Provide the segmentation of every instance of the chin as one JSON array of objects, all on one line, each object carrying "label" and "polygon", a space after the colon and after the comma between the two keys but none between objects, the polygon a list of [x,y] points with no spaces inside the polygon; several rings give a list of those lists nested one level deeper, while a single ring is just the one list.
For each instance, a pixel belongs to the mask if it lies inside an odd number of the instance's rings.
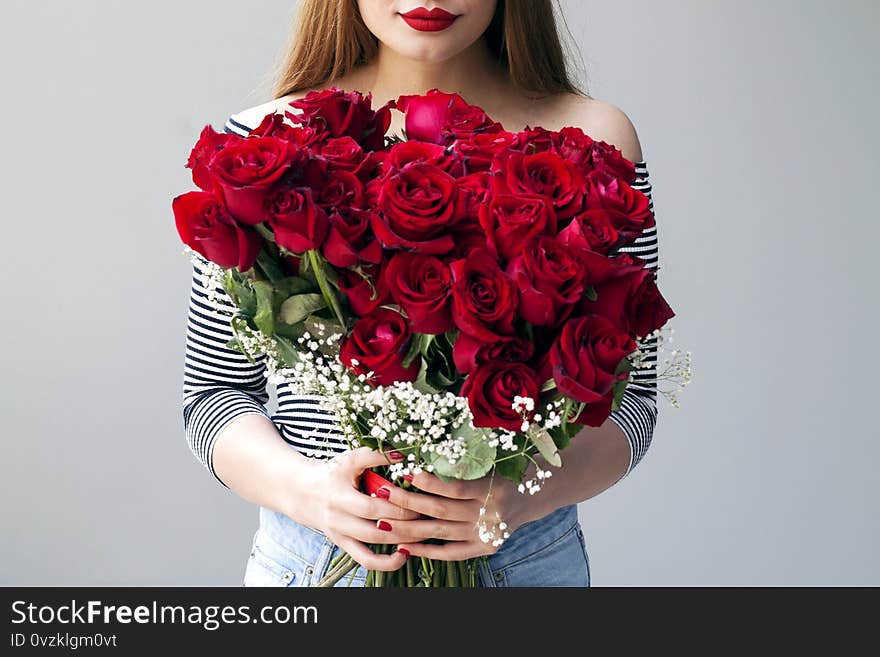
[{"label": "chin", "polygon": [[418,62],[431,63],[440,63],[452,57],[463,50],[466,46],[448,39],[426,38],[418,36],[414,37],[408,36],[385,44],[400,55]]}]

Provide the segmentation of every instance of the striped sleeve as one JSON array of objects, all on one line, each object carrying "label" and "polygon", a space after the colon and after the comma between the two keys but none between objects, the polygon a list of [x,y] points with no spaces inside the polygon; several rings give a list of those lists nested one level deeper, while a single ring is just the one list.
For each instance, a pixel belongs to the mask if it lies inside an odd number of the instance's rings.
[{"label": "striped sleeve", "polygon": [[[643,458],[651,443],[658,413],[656,381],[652,380],[656,376],[657,354],[657,336],[644,341],[642,349],[645,353],[645,364],[651,366],[634,370],[632,380],[627,387],[618,410],[611,413],[610,419],[616,423],[626,435],[630,446],[630,461],[624,476],[628,475]],[[618,253],[629,253],[645,260],[645,268],[657,272],[658,264],[658,248],[657,229],[656,225],[644,231],[633,243],[618,249]],[[637,179],[633,187],[643,192],[648,198],[652,213],[654,212],[652,189],[646,164],[642,161],[635,164]]]},{"label": "striped sleeve", "polygon": [[203,277],[206,260],[193,251],[192,284],[188,310],[182,399],[183,405],[183,423],[188,444],[195,457],[225,486],[214,470],[212,460],[214,446],[219,435],[234,419],[247,414],[261,414],[272,420],[266,407],[269,397],[266,389],[265,356],[251,363],[244,354],[225,345],[234,335],[230,321],[235,309],[233,302],[224,289],[213,285]]}]

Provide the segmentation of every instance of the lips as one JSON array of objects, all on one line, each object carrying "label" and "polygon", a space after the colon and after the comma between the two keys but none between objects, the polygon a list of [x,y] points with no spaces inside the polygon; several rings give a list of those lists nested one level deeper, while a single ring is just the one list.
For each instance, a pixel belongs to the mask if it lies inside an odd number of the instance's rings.
[{"label": "lips", "polygon": [[451,25],[458,16],[439,8],[435,8],[428,10],[423,7],[418,7],[414,9],[400,14],[403,20],[412,28],[421,31],[439,31],[445,29]]}]

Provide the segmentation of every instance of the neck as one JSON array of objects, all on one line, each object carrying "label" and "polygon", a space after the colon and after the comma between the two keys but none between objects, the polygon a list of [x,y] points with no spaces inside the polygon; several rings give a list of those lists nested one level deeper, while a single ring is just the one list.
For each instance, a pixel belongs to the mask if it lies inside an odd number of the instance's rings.
[{"label": "neck", "polygon": [[380,43],[378,55],[364,70],[364,87],[372,90],[374,107],[406,94],[423,94],[433,87],[448,93],[458,93],[469,103],[482,105],[494,99],[502,100],[509,92],[507,71],[494,60],[486,45],[485,39],[480,38],[465,50],[442,62],[427,62],[414,60],[403,56]]}]

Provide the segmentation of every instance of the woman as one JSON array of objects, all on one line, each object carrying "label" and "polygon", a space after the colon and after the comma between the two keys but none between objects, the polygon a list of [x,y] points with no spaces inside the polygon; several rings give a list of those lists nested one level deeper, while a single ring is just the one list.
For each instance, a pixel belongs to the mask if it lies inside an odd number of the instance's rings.
[{"label": "woman", "polygon": [[[627,390],[621,407],[600,427],[585,427],[565,451],[565,463],[536,495],[521,495],[513,484],[500,478],[494,482],[488,511],[506,520],[511,537],[497,549],[480,541],[476,528],[479,508],[486,496],[489,479],[445,484],[427,472],[414,477],[421,494],[394,488],[372,498],[359,492],[355,484],[362,470],[388,462],[382,455],[365,448],[350,451],[317,399],[296,397],[279,385],[277,414],[268,413],[263,362],[252,363],[225,345],[232,335],[225,309],[232,307],[223,290],[206,284],[196,257],[189,312],[183,404],[184,425],[191,450],[221,483],[260,507],[260,523],[246,568],[244,585],[309,585],[319,581],[341,548],[363,566],[338,585],[363,585],[367,569],[389,571],[399,569],[408,557],[459,560],[485,555],[479,576],[482,586],[590,586],[590,570],[576,505],[610,487],[633,470],[648,448],[657,416],[656,386],[638,379],[654,377],[654,370],[643,370]],[[374,108],[402,94],[421,94],[432,88],[457,92],[512,131],[535,125],[555,129],[574,124],[595,138],[615,144],[637,167],[639,189],[651,193],[637,135],[623,111],[584,95],[569,81],[549,0],[447,0],[419,6],[419,0],[301,0],[295,35],[272,101],[231,115],[225,129],[245,136],[267,113],[284,110],[289,102],[312,90],[332,86],[372,93]],[[653,228],[624,250],[637,253],[651,270],[657,267],[657,236]],[[390,555],[376,555],[367,547],[370,542],[397,545]],[[402,114],[395,111],[390,133],[402,132]],[[430,538],[446,539],[444,545],[422,542]]]}]

